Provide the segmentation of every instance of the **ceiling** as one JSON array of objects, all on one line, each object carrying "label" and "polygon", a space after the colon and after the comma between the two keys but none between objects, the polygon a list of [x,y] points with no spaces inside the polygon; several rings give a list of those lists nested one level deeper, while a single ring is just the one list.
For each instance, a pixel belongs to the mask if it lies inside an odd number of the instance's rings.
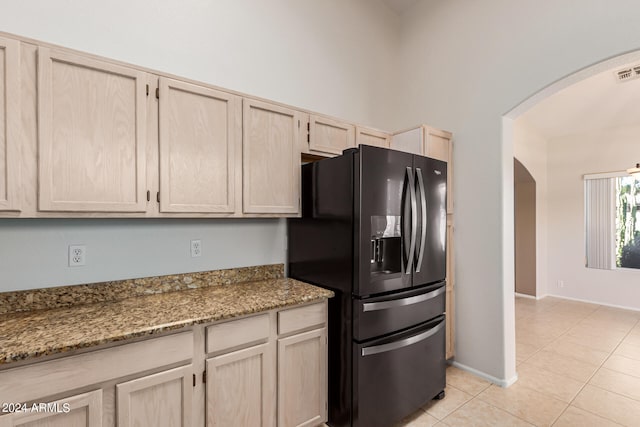
[{"label": "ceiling", "polygon": [[[626,68],[621,66],[595,75],[572,85],[544,99],[525,113],[520,117],[547,139],[551,139],[562,136],[621,126],[640,124],[640,115],[638,111],[640,106],[640,77],[624,82],[617,82],[616,71]],[[639,63],[632,63],[629,67]]]},{"label": "ceiling", "polygon": [[401,15],[415,4],[420,0],[382,0],[384,3],[399,15]]}]

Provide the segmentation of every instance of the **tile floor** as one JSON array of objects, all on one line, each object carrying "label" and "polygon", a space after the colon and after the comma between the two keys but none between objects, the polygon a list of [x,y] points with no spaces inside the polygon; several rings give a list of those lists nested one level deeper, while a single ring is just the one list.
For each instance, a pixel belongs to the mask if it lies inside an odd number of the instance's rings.
[{"label": "tile floor", "polygon": [[640,312],[631,311],[549,297],[538,301],[516,297],[516,350],[518,381],[506,390],[454,367],[448,367],[446,397],[440,401],[433,401],[398,425],[404,427],[452,426],[574,426],[578,427],[599,426],[640,426]]}]

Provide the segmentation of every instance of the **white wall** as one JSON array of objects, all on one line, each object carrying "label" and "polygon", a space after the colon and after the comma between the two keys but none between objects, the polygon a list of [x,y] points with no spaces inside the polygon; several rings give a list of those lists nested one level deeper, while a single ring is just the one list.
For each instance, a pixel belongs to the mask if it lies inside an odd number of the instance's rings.
[{"label": "white wall", "polygon": [[514,156],[525,166],[536,182],[536,295],[539,297],[547,294],[548,267],[547,254],[548,249],[547,232],[548,227],[547,210],[547,149],[548,145],[547,140],[528,124],[524,119],[520,118],[514,122],[513,143]]},{"label": "white wall", "polygon": [[[380,107],[392,95],[391,76],[398,33],[398,17],[377,1],[221,0],[150,1],[142,0],[89,1],[85,0],[25,0],[0,2],[0,30],[160,70],[366,124],[385,126],[385,109]],[[31,288],[280,262],[285,262],[285,224],[277,220],[23,220],[1,219],[0,224],[0,291]],[[67,245],[73,242],[87,244],[88,265],[81,268],[66,268]],[[202,238],[205,253],[199,260],[190,259],[187,242],[193,238]]]},{"label": "white wall", "polygon": [[400,89],[395,108],[391,109],[394,128],[404,128],[423,121],[454,133],[456,254],[456,361],[500,380],[509,381],[515,379],[515,359],[513,305],[513,163],[512,128],[508,122],[503,134],[501,117],[524,100],[551,83],[586,66],[624,52],[640,48],[640,27],[636,24],[640,11],[640,3],[633,0],[604,1],[598,0],[536,1],[487,0],[481,1],[451,0],[420,1],[403,19],[400,43],[399,74]]},{"label": "white wall", "polygon": [[[584,206],[584,184],[582,175],[592,173],[625,170],[633,165],[640,157],[640,125],[565,136],[549,140],[549,154],[548,175],[549,179],[548,200],[549,228],[548,238],[549,248],[549,257],[548,294],[586,300],[600,303],[640,309],[640,271],[631,269],[607,270],[589,269],[585,267]],[[557,287],[557,280],[564,280],[564,288]]]},{"label": "white wall", "polygon": [[312,1],[288,0],[183,0],[112,0],[35,0],[13,1],[3,0],[1,4],[0,31],[17,34],[167,72],[366,124],[382,126],[388,121],[386,111],[378,106],[393,94],[391,84],[398,33],[399,18],[377,0],[334,0]]}]

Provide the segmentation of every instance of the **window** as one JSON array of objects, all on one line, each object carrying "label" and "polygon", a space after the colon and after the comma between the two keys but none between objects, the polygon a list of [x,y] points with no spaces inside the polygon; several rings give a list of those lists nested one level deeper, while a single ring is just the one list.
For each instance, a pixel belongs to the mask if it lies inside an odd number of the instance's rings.
[{"label": "window", "polygon": [[616,216],[615,222],[616,232],[616,266],[624,268],[640,268],[640,211],[637,209],[640,204],[640,181],[632,177],[620,177],[615,178]]},{"label": "window", "polygon": [[586,266],[590,268],[606,269],[625,268],[640,269],[640,212],[637,208],[640,204],[640,181],[623,173],[585,175],[585,214],[586,236]]}]

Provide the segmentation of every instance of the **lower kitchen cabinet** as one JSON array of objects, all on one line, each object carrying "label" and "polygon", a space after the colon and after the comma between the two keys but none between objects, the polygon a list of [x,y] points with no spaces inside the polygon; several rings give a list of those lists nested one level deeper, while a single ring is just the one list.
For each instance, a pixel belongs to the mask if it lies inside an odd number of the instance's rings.
[{"label": "lower kitchen cabinet", "polygon": [[281,310],[275,309],[232,320],[205,325],[195,325],[181,332],[21,366],[0,370],[0,402],[25,404],[29,409],[34,405],[48,405],[40,411],[0,413],[0,427],[150,427],[231,426],[235,427],[314,426],[326,422],[327,382],[327,302],[323,301]]},{"label": "lower kitchen cabinet", "polygon": [[284,338],[278,340],[278,423],[279,427],[300,426],[317,426],[326,420],[327,406],[327,341],[326,328],[322,328]]},{"label": "lower kitchen cabinet", "polygon": [[[29,405],[24,411],[11,413],[0,418],[0,427],[102,427],[102,389],[89,392],[54,401],[35,403],[36,407]],[[12,406],[1,410],[16,411]],[[9,404],[7,401],[2,404]]]},{"label": "lower kitchen cabinet", "polygon": [[117,403],[117,423],[118,427],[152,426],[157,427],[191,427],[193,387],[192,383],[193,367],[189,365],[168,370],[122,383],[116,385]]},{"label": "lower kitchen cabinet", "polygon": [[274,352],[271,344],[262,344],[207,359],[206,364],[206,427],[223,427],[227,426],[248,427],[273,425],[273,409],[275,405],[273,393],[273,362]]}]

